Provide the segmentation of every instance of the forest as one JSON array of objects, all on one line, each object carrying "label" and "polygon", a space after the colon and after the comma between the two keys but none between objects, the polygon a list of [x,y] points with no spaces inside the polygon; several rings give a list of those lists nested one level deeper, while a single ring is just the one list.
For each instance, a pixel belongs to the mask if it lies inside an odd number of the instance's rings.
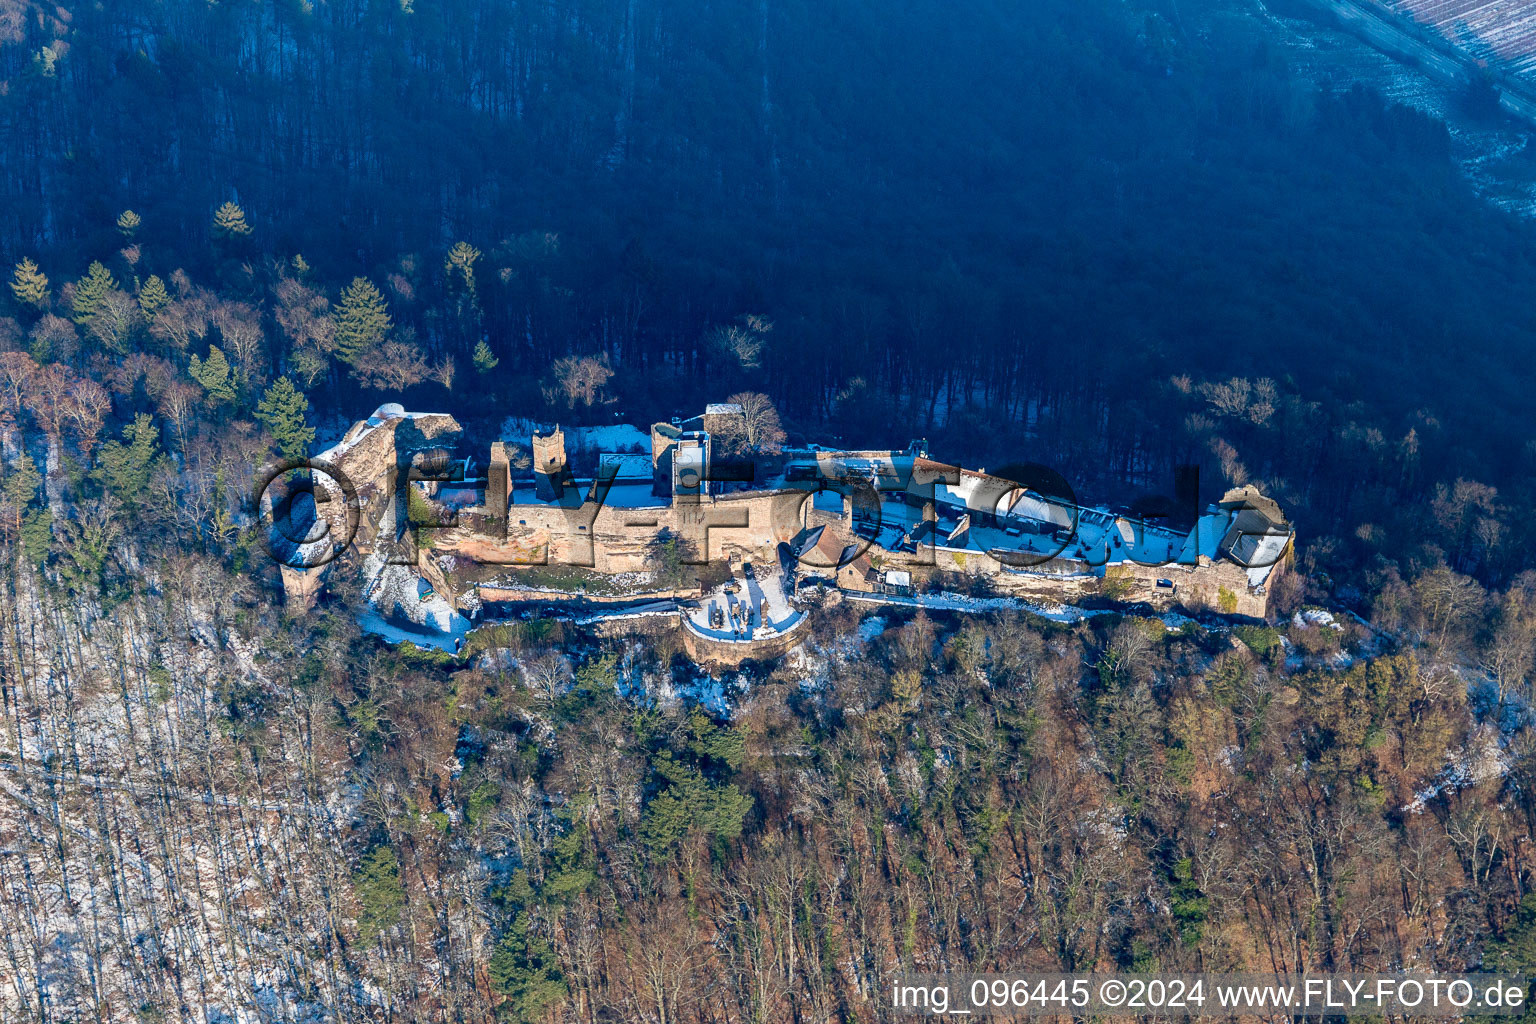
[{"label": "forest", "polygon": [[[1535,970],[1536,568],[1533,526],[1536,226],[1484,203],[1449,160],[1446,125],[1359,87],[1320,88],[1291,71],[1255,22],[1205,17],[1249,0],[738,3],[458,0],[0,0],[0,999],[4,1021],[866,1021],[891,1019],[878,994],[896,970]],[[1269,625],[1104,612],[1067,624],[1021,613],[831,612],[787,658],[709,679],[661,632],[624,639],[544,617],[478,630],[457,658],[362,635],[346,586],[305,615],[287,610],[252,516],[253,482],[272,459],[304,457],[384,401],[454,413],[479,445],[511,417],[589,424],[667,420],[739,391],[769,395],[791,439],[903,447],[914,435],[957,464],[1050,466],[1093,502],[1170,491],[1178,466],[1199,465],[1203,496],[1255,482],[1298,527],[1297,585]]]}]

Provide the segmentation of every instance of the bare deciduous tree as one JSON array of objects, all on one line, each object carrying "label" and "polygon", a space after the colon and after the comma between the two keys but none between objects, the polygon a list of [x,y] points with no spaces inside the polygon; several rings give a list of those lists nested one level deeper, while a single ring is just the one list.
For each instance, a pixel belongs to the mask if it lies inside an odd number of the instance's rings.
[{"label": "bare deciduous tree", "polygon": [[263,383],[257,369],[264,343],[259,312],[247,303],[223,302],[214,307],[211,320],[223,339],[225,351],[231,354],[242,377],[251,386],[256,387]]},{"label": "bare deciduous tree", "polygon": [[23,407],[23,399],[33,378],[40,371],[37,364],[27,353],[11,351],[0,353],[0,390],[0,400],[3,400],[5,409],[15,416],[19,416]]},{"label": "bare deciduous tree", "polygon": [[786,437],[777,410],[768,396],[755,392],[742,392],[729,397],[728,402],[740,407],[740,415],[722,415],[714,426],[716,439],[724,450],[733,454],[773,454],[779,452]]},{"label": "bare deciduous tree", "polygon": [[206,304],[197,297],[177,299],[157,312],[149,331],[151,335],[175,351],[185,351],[195,343],[199,343],[206,337],[210,327],[211,319]]},{"label": "bare deciduous tree", "polygon": [[604,387],[613,376],[613,371],[606,354],[601,356],[567,356],[556,361],[552,368],[554,386],[543,389],[546,399],[553,404],[563,404],[568,408],[575,408],[578,404],[589,408],[601,400]]},{"label": "bare deciduous tree", "polygon": [[180,380],[173,380],[166,387],[159,400],[159,409],[174,426],[181,441],[181,446],[185,451],[187,438],[187,430],[201,398],[201,389],[191,383]]},{"label": "bare deciduous tree", "polygon": [[763,351],[773,327],[772,321],[762,315],[745,315],[734,324],[717,326],[711,329],[706,339],[708,347],[744,369],[755,369],[761,366]]},{"label": "bare deciduous tree", "polygon": [[98,439],[105,417],[111,406],[110,395],[102,385],[88,378],[80,378],[69,387],[65,413],[74,430],[81,453],[88,459]]},{"label": "bare deciduous tree", "polygon": [[419,383],[427,378],[430,371],[422,352],[415,344],[391,338],[359,358],[351,374],[363,387],[378,390],[401,390]]},{"label": "bare deciduous tree", "polygon": [[27,392],[23,397],[23,402],[51,441],[56,444],[60,441],[63,425],[68,417],[69,391],[78,378],[66,367],[57,363],[48,363],[37,373],[31,376]]},{"label": "bare deciduous tree", "polygon": [[89,334],[112,353],[126,353],[130,337],[143,325],[143,316],[137,301],[125,292],[114,288],[105,294],[88,324]]}]

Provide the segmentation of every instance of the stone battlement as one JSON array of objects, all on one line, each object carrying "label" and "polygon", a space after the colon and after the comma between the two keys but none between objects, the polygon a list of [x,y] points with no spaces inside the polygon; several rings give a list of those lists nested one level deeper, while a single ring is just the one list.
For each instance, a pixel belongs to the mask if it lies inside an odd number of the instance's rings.
[{"label": "stone battlement", "polygon": [[[1074,503],[1007,479],[931,460],[920,441],[903,450],[843,452],[812,448],[764,454],[744,474],[738,458],[726,471],[707,425],[725,431],[734,406],[712,406],[708,415],[649,428],[650,455],[602,455],[597,479],[575,479],[570,454],[582,451],[580,437],[556,427],[532,433],[523,478],[516,473],[510,440],[492,443],[483,477],[452,447],[462,434],[451,415],[406,413],[397,406],[384,406],[318,459],[349,478],[360,499],[356,546],[366,555],[387,547],[405,550],[405,562],[423,565],[429,557],[459,568],[432,572],[432,585],[458,607],[478,606],[477,589],[490,572],[502,589],[518,589],[518,578],[557,568],[606,576],[651,572],[671,559],[673,576],[719,576],[721,567],[755,566],[795,582],[817,580],[849,592],[904,592],[960,576],[1004,596],[1055,604],[1091,598],[1267,618],[1274,583],[1292,562],[1293,532],[1276,503],[1251,488],[1230,491],[1185,531]],[[324,570],[286,570],[283,584],[298,602],[313,599]],[[690,635],[701,651],[731,642],[695,629]],[[328,518],[342,503],[328,503]]]}]

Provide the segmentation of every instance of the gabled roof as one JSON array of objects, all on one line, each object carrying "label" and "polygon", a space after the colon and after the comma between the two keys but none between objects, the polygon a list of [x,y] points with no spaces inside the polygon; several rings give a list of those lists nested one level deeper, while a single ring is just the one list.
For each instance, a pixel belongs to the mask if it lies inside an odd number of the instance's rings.
[{"label": "gabled roof", "polygon": [[840,567],[853,557],[854,546],[845,544],[824,525],[815,528],[807,533],[796,550],[797,557],[802,557],[814,551],[817,557],[807,564],[809,568],[820,569],[834,569]]},{"label": "gabled roof", "polygon": [[842,567],[850,570],[868,580],[877,578],[877,575],[866,553],[853,554],[856,550],[855,546],[850,545],[843,553],[848,560]]}]

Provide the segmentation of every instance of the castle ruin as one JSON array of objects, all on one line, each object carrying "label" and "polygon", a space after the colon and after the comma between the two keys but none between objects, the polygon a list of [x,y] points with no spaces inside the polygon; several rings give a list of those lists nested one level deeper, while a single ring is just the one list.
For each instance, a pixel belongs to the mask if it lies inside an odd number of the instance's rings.
[{"label": "castle ruin", "polygon": [[[1295,536],[1277,504],[1250,487],[1232,490],[1184,527],[1082,505],[1008,479],[931,460],[922,441],[900,450],[842,451],[809,446],[753,456],[746,471],[715,443],[738,408],[712,405],[704,415],[629,432],[651,451],[599,451],[558,426],[532,432],[529,455],[515,460],[516,442],[496,441],[483,468],[454,450],[463,433],[450,415],[412,414],[386,404],[315,461],[349,481],[356,494],[356,526],[347,534],[347,503],[334,483],[317,489],[316,511],[364,557],[387,551],[392,564],[408,564],[453,606],[469,611],[531,590],[521,581],[551,567],[588,579],[650,572],[664,543],[682,556],[684,583],[670,588],[690,650],[708,662],[777,652],[804,621],[805,593],[900,598],[940,585],[1055,606],[1096,598],[1166,610],[1178,608],[1268,619],[1274,584],[1291,566]],[[292,601],[312,601],[332,563],[283,568],[283,583]],[[577,476],[577,450],[588,470]]]}]

